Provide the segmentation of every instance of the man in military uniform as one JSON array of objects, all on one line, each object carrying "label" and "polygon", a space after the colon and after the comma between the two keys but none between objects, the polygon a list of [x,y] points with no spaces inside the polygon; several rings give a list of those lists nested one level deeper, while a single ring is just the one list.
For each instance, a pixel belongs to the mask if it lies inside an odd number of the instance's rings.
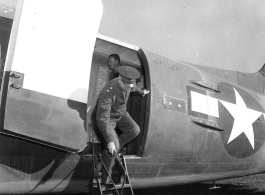
[{"label": "man in military uniform", "polygon": [[111,71],[109,76],[109,80],[111,80],[118,77],[119,76],[118,71],[119,66],[120,68],[120,58],[118,54],[110,54],[108,58],[108,64],[109,68]]},{"label": "man in military uniform", "polygon": [[[123,146],[135,138],[140,133],[140,129],[136,122],[134,121],[126,110],[128,98],[129,98],[130,92],[137,92],[143,96],[149,93],[149,91],[140,89],[135,83],[136,79],[140,77],[140,73],[135,69],[129,66],[120,66],[118,69],[119,77],[112,80],[104,87],[99,97],[97,109],[96,114],[96,118],[97,124],[107,143],[107,148],[103,152],[103,161],[108,171],[111,176],[112,169],[115,163],[115,157],[114,155],[118,153]],[[103,168],[102,175],[102,184],[108,184],[109,180],[107,174]],[[122,134],[118,137],[114,128],[117,127],[122,131]]]}]

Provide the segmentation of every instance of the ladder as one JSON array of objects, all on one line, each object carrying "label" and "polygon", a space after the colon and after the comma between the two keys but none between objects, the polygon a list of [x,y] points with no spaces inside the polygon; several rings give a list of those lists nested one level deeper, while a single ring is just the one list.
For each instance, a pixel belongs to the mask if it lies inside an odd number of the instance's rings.
[{"label": "ladder", "polygon": [[[115,156],[117,158],[121,157],[119,158],[122,160],[117,159],[117,161],[115,158],[116,163],[120,163],[124,170],[124,175],[122,184],[115,184],[106,168],[100,155],[96,154],[94,157],[94,172],[92,185],[91,187],[93,195],[104,195],[108,194],[121,195],[134,195],[130,181],[127,169],[125,158],[121,155],[119,155],[119,157]],[[106,186],[101,184],[102,174],[102,169],[104,169],[110,179],[111,184]]]}]

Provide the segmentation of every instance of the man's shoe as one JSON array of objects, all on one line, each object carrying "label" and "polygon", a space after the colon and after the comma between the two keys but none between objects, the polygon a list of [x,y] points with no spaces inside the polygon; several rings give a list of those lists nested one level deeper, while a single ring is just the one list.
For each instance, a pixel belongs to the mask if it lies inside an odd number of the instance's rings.
[{"label": "man's shoe", "polygon": [[122,165],[122,160],[119,154],[117,154],[115,160],[116,163]]},{"label": "man's shoe", "polygon": [[105,184],[103,183],[102,182],[101,186],[104,190],[108,189],[113,188],[115,184],[113,186],[113,184],[110,180],[109,182]]},{"label": "man's shoe", "polygon": [[118,181],[120,185],[121,184],[125,183],[127,182],[123,180],[125,180],[125,174],[120,174]]}]

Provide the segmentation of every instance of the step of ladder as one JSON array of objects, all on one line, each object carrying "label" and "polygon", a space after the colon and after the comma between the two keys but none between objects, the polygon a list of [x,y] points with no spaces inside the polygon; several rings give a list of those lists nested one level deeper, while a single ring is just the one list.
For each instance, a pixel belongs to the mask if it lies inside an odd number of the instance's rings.
[{"label": "step of ladder", "polygon": [[[115,187],[114,187],[108,186],[104,186],[100,187],[102,188],[102,191],[111,191],[115,190],[115,188],[116,187],[116,190],[117,189],[121,189],[122,188],[122,184],[116,184],[115,186]],[[129,184],[124,184],[123,188],[129,188],[132,186]]]},{"label": "step of ladder", "polygon": [[[122,155],[120,155],[121,159],[121,165],[124,169],[125,173],[124,178],[124,183],[120,184],[115,184],[107,171],[107,170],[104,164],[100,155],[98,153],[96,156],[95,154],[94,161],[95,168],[94,175],[92,185],[93,190],[94,194],[101,195],[112,192],[113,194],[122,195],[134,195],[133,192],[132,187],[130,183],[129,177],[125,160]],[[110,178],[110,184],[106,185],[102,185],[102,174],[101,170],[103,169],[106,171]]]}]

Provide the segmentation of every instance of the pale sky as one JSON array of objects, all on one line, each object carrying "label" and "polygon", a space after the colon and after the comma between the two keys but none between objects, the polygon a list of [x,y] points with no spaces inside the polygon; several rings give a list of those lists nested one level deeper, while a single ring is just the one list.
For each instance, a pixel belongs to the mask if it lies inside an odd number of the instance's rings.
[{"label": "pale sky", "polygon": [[259,0],[252,1],[248,0],[155,0],[103,0],[104,11],[100,26],[99,33],[134,45],[155,52],[172,59],[180,60],[201,65],[245,72],[255,72],[259,70],[265,62],[265,0]]}]

